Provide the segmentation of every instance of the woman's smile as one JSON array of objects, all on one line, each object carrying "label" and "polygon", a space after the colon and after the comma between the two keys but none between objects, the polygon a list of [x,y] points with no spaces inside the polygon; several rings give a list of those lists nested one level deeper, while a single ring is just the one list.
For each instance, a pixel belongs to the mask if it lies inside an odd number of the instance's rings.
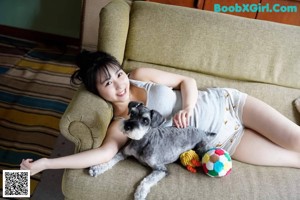
[{"label": "woman's smile", "polygon": [[126,90],[126,89],[123,90],[117,93],[117,97],[118,96],[122,97],[125,96],[127,91]]}]

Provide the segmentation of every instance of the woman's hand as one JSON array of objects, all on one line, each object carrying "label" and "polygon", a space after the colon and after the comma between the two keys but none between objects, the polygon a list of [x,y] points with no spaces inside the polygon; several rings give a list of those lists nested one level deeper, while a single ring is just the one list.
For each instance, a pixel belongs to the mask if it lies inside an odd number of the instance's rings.
[{"label": "woman's hand", "polygon": [[193,109],[189,107],[186,108],[181,110],[177,113],[174,115],[173,120],[173,124],[178,128],[185,128],[189,125],[189,121],[193,111]]},{"label": "woman's hand", "polygon": [[20,169],[23,170],[30,170],[30,174],[31,176],[36,174],[45,169],[46,169],[45,164],[46,166],[46,161],[47,159],[45,158],[43,158],[33,162],[33,160],[31,159],[23,159],[21,164],[20,165]]}]

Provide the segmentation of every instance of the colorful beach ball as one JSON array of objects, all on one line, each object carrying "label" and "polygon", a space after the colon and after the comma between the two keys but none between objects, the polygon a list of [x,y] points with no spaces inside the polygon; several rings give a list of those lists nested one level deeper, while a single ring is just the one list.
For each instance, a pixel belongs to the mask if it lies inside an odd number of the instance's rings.
[{"label": "colorful beach ball", "polygon": [[221,148],[214,148],[207,151],[202,158],[202,164],[205,175],[206,174],[212,177],[222,177],[227,175],[231,172],[232,168],[232,160],[228,152]]}]

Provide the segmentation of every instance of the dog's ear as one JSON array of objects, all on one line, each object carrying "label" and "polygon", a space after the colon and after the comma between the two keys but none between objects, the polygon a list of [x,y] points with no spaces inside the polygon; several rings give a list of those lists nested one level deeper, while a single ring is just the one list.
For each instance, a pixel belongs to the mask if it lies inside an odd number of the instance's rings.
[{"label": "dog's ear", "polygon": [[134,101],[130,101],[132,102],[129,102],[128,107],[128,114],[130,114],[130,111],[133,109],[131,108],[135,108],[141,105],[143,105],[143,103]]},{"label": "dog's ear", "polygon": [[158,127],[164,123],[165,122],[165,118],[158,112],[155,110],[150,110],[151,124],[150,124],[152,128]]}]

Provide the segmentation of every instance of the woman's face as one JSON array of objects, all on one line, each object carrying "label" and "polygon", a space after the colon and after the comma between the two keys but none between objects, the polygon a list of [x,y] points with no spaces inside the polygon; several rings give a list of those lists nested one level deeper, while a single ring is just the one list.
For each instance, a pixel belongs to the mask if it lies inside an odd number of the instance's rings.
[{"label": "woman's face", "polygon": [[111,103],[124,102],[129,100],[129,85],[130,85],[128,77],[125,72],[121,69],[118,69],[111,67],[108,69],[110,76],[110,78],[105,77],[105,75],[99,73],[97,77],[97,89],[100,96]]}]

